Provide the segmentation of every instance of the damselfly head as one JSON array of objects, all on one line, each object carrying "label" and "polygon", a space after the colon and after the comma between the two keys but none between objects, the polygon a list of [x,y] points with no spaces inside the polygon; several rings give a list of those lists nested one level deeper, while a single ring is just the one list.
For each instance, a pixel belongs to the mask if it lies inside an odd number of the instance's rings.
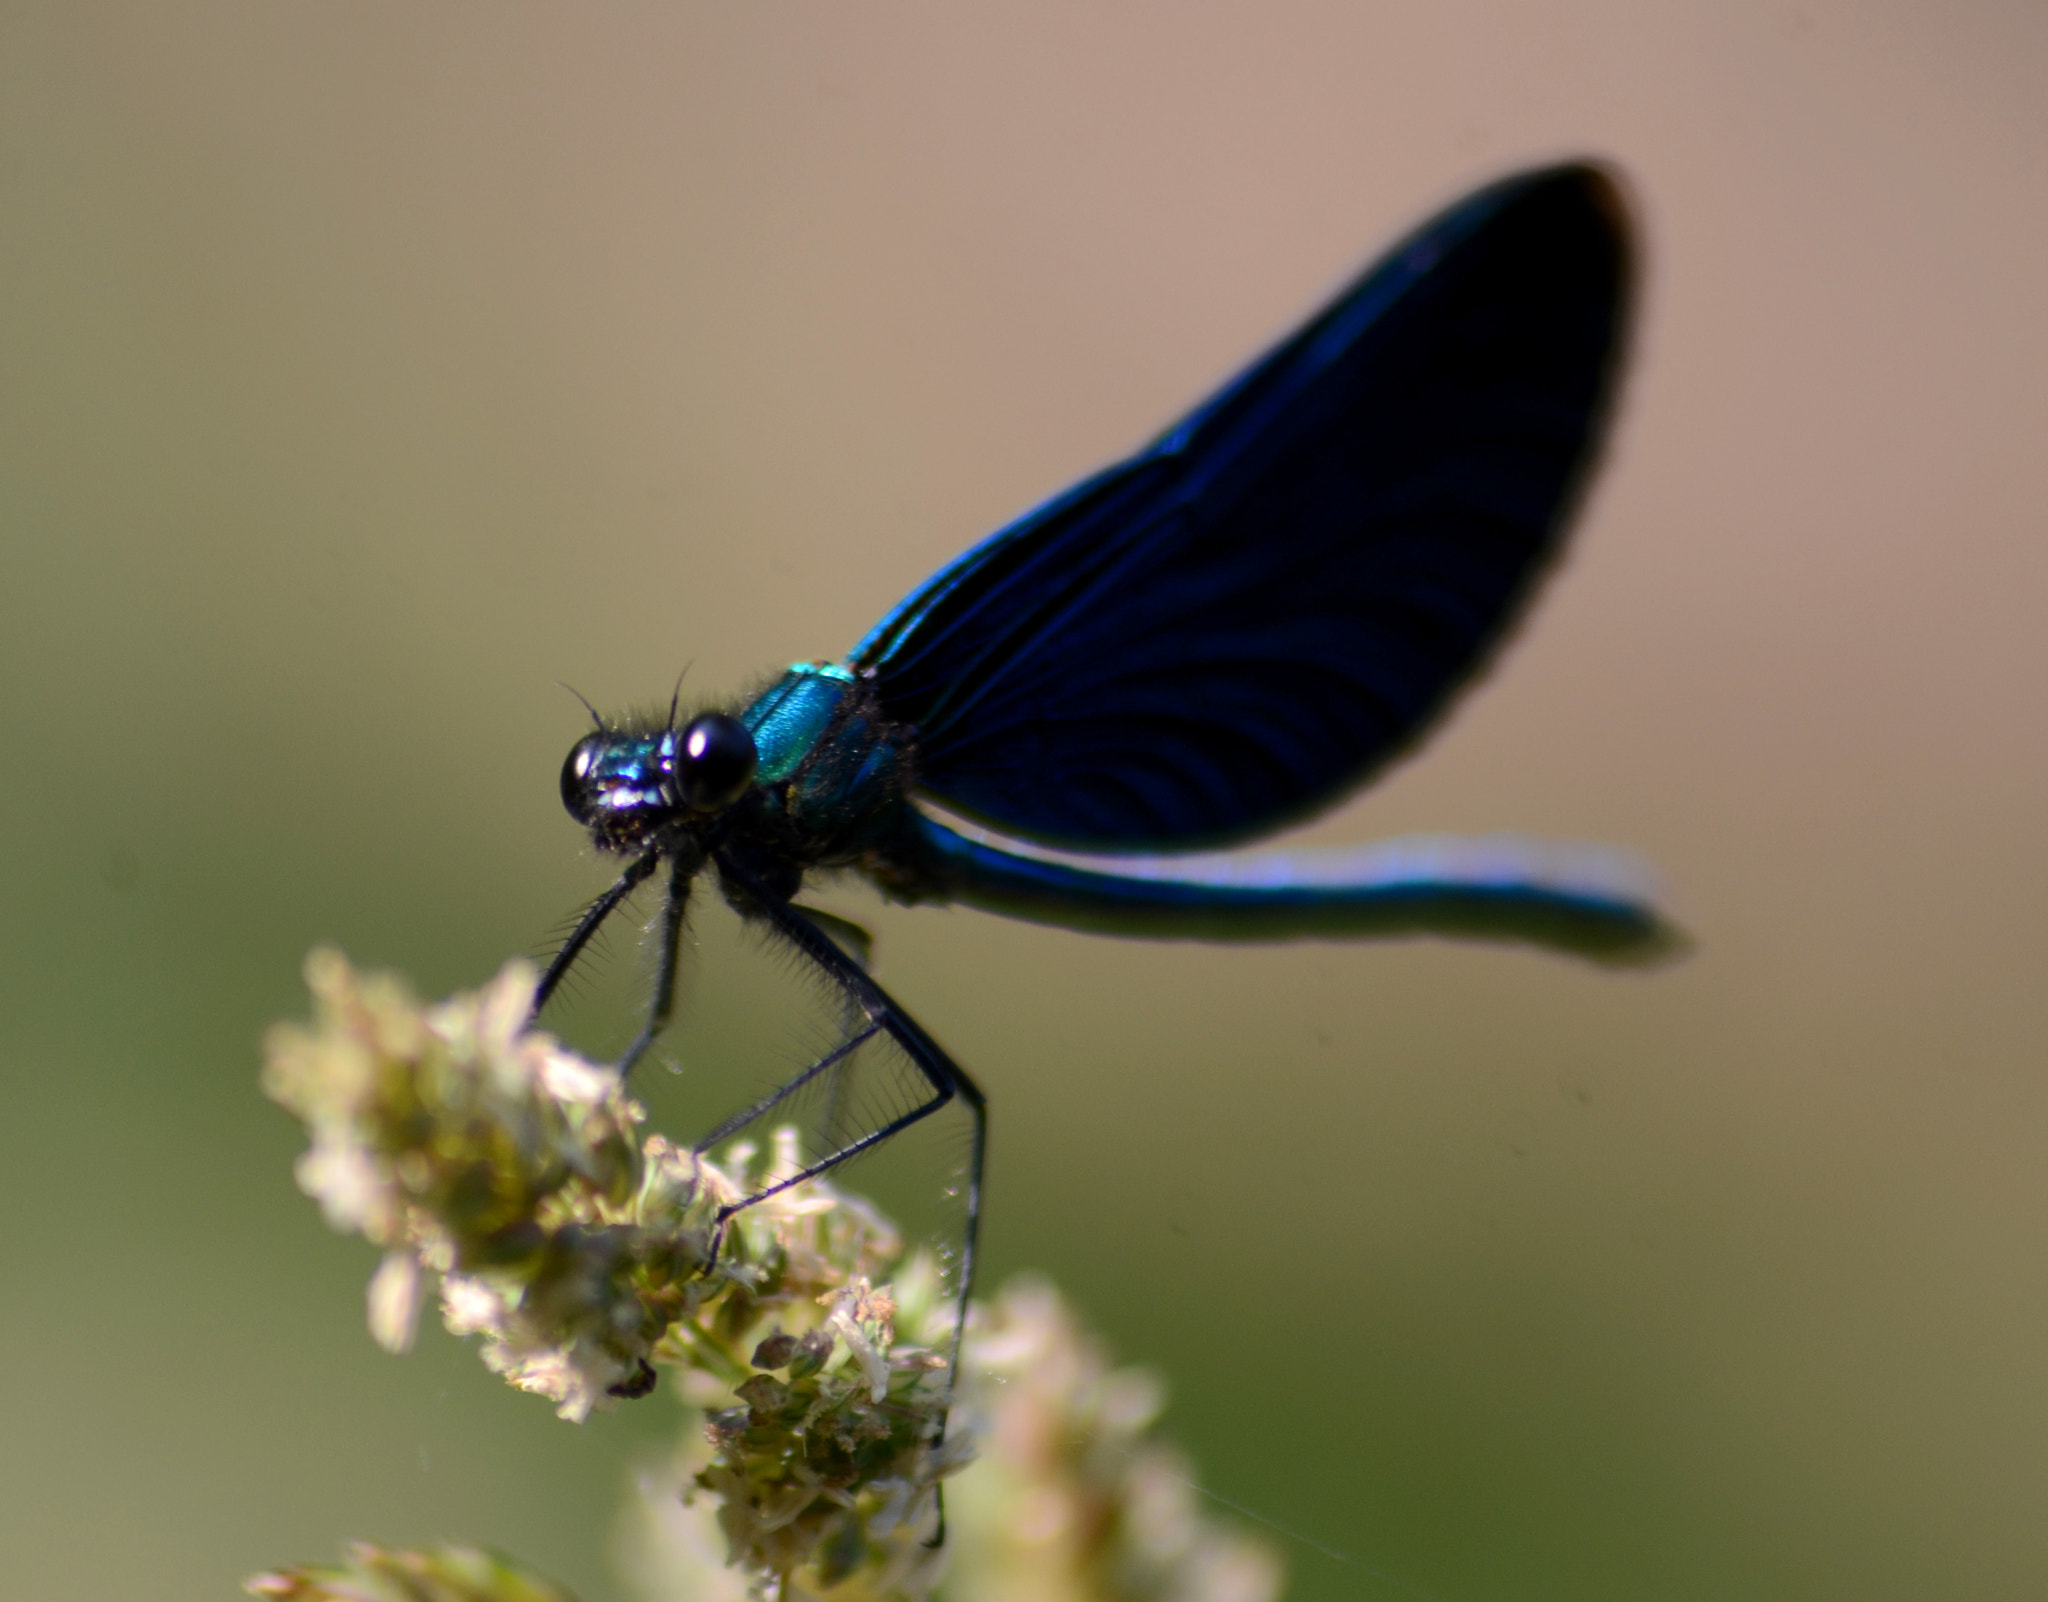
[{"label": "damselfly head", "polygon": [[561,772],[561,795],[566,809],[606,850],[631,851],[657,844],[663,830],[722,811],[746,793],[758,763],[752,736],[740,721],[719,712],[697,716],[680,730],[669,727],[637,731],[606,729],[582,737],[571,750]]}]

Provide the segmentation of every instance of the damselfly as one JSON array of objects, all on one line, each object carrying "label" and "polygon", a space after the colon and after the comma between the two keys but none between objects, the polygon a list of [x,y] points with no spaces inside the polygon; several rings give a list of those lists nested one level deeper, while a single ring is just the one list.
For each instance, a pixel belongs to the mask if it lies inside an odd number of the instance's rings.
[{"label": "damselfly", "polygon": [[869,973],[860,930],[795,900],[815,874],[851,869],[898,902],[953,902],[1082,930],[1219,940],[1436,934],[1531,942],[1610,960],[1649,952],[1667,933],[1624,858],[1514,840],[1397,842],[1355,853],[1190,858],[1269,834],[1347,795],[1411,747],[1487,664],[1552,560],[1601,442],[1622,358],[1632,281],[1630,228],[1616,182],[1596,167],[1570,164],[1511,177],[1462,200],[1395,247],[1329,307],[1149,447],[1034,510],[940,570],[840,660],[797,663],[747,705],[598,725],[574,745],[560,778],[566,808],[625,869],[578,921],[538,987],[544,1005],[598,928],[641,884],[662,876],[653,1001],[619,1067],[629,1072],[670,1020],[687,907],[707,868],[728,904],[798,952],[843,997],[844,1033],[817,1060],[704,1136],[703,1150],[810,1094],[829,1109],[804,1167],[775,1190],[828,1171],[954,1103],[972,1117],[957,1294],[971,1288],[986,1134],[985,1100],[970,1077]]}]

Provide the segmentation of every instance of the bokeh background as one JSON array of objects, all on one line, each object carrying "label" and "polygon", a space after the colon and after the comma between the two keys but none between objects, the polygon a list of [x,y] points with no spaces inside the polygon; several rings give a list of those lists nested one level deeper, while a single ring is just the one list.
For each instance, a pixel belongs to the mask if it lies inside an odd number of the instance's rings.
[{"label": "bokeh background", "polygon": [[[555,769],[584,719],[557,679],[608,705],[741,685],[787,660],[842,652],[898,595],[981,532],[1150,435],[1438,203],[1511,167],[1594,152],[1628,172],[1649,239],[1645,318],[1617,441],[1570,558],[1502,667],[1417,761],[1310,832],[1332,842],[1437,828],[1611,839],[1654,858],[1699,946],[1683,965],[1619,977],[1531,953],[1433,945],[1225,950],[1123,943],[832,894],[881,933],[884,977],[983,1080],[996,1108],[991,1271],[1045,1270],[1175,1392],[1170,1424],[1215,1492],[1289,1526],[1294,1598],[2015,1598],[2048,1595],[2048,857],[2048,537],[2048,11],[2021,3],[1137,3],[94,4],[0,6],[0,1353],[0,1584],[18,1597],[219,1599],[259,1566],[331,1556],[344,1537],[494,1541],[607,1602],[606,1542],[628,1467],[675,1427],[664,1401],[572,1429],[436,1331],[396,1361],[362,1332],[368,1248],[330,1236],[289,1180],[296,1133],[254,1087],[265,1023],[301,1013],[300,956],[323,939],[440,992],[483,979],[603,882],[555,799]],[[744,1034],[745,995],[699,985],[694,1015]]]}]

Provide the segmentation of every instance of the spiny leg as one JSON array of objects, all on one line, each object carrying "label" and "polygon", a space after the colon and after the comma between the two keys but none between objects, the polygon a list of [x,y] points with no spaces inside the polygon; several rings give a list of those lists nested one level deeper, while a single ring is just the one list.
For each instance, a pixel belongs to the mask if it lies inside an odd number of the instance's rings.
[{"label": "spiny leg", "polygon": [[[874,936],[858,923],[816,907],[792,905],[793,909],[812,922],[871,978],[874,965]],[[819,1150],[830,1150],[844,1142],[841,1121],[849,1081],[859,1068],[850,1054],[830,1076],[817,1125]],[[842,1038],[850,1038],[865,1018],[856,998],[842,987],[840,991]]]},{"label": "spiny leg", "polygon": [[[777,1106],[801,1092],[819,1077],[840,1067],[846,1058],[881,1031],[881,1024],[870,1023],[817,1061],[753,1104],[730,1117],[694,1144],[692,1150],[700,1156],[764,1116]],[[757,1196],[737,1205],[749,1205]]]},{"label": "spiny leg", "polygon": [[[971,1111],[972,1129],[956,1314],[949,1358],[949,1404],[932,1442],[935,1452],[944,1444],[952,1388],[957,1385],[960,1355],[976,1264],[987,1134],[986,1099],[976,1084],[896,1001],[798,909],[772,895],[758,880],[723,852],[714,854],[724,881],[746,893],[745,913],[762,919],[808,957],[854,999],[873,1027],[887,1033],[911,1060],[932,1091],[930,1098],[788,1177],[720,1210],[715,1225],[713,1255],[730,1218],[757,1202],[825,1173],[883,1142],[959,1098]],[[943,1544],[945,1529],[943,1489],[938,1489],[938,1527],[929,1545]]]},{"label": "spiny leg", "polygon": [[859,966],[862,972],[871,974],[874,966],[875,938],[869,929],[856,922],[820,908],[792,903],[789,907],[815,925]]},{"label": "spiny leg", "polygon": [[657,947],[655,989],[642,1030],[618,1061],[617,1069],[624,1081],[658,1035],[666,1028],[673,1010],[681,935],[696,867],[680,855],[673,858],[662,910]]},{"label": "spiny leg", "polygon": [[[747,893],[745,913],[766,922],[827,974],[848,995],[873,1026],[897,1042],[933,1091],[932,1098],[805,1168],[801,1173],[725,1209],[734,1214],[764,1197],[832,1169],[959,1097],[971,1111],[975,1132],[969,1160],[968,1216],[962,1261],[962,1307],[970,1290],[978,1228],[986,1126],[986,1100],[975,1082],[865,970],[821,931],[808,911],[776,898],[757,878],[721,851],[714,855],[723,877]],[[864,1033],[849,1046],[869,1037]]]},{"label": "spiny leg", "polygon": [[598,929],[619,905],[652,874],[659,860],[658,852],[649,852],[633,861],[614,883],[590,905],[550,962],[537,987],[528,1026],[545,1006]]}]

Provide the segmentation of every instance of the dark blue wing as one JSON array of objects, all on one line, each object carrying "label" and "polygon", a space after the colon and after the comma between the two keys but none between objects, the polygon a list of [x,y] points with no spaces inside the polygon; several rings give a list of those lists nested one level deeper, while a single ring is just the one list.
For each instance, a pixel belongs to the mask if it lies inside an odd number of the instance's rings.
[{"label": "dark blue wing", "polygon": [[1518,176],[1471,195],[1404,241],[1322,314],[1142,454],[1074,488],[957,559],[889,615],[848,659],[871,680],[890,719],[916,727],[917,786],[946,805],[1019,835],[1095,851],[1172,850],[1227,843],[1266,831],[1334,800],[1403,752],[1485,664],[1554,553],[1603,431],[1626,325],[1631,276],[1629,227],[1615,183],[1598,169],[1571,165]]}]

